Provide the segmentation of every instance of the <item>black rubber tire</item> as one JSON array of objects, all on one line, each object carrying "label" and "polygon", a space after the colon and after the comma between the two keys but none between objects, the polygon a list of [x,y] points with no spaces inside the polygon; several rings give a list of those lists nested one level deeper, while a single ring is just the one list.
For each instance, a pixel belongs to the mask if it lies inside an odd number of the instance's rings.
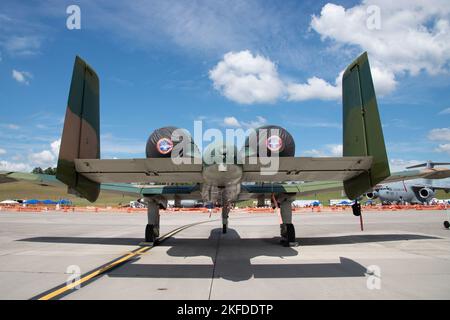
[{"label": "black rubber tire", "polygon": [[145,242],[154,243],[156,239],[154,231],[154,226],[150,224],[147,224],[145,231]]},{"label": "black rubber tire", "polygon": [[358,203],[354,203],[352,206],[353,215],[359,217],[361,214],[361,205]]},{"label": "black rubber tire", "polygon": [[443,223],[445,228],[448,229],[450,228],[450,222],[448,221],[444,221],[444,223]]},{"label": "black rubber tire", "polygon": [[293,224],[286,224],[286,237],[287,243],[295,243],[296,241],[295,228]]},{"label": "black rubber tire", "polygon": [[222,233],[225,234],[227,233],[227,224],[223,224]]},{"label": "black rubber tire", "polygon": [[280,236],[283,238],[287,238],[287,231],[286,224],[280,224]]}]

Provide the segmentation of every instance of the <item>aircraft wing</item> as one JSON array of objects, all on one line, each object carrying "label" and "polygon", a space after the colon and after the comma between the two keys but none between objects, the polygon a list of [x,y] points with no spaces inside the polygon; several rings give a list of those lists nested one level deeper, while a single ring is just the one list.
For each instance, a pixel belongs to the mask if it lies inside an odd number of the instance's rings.
[{"label": "aircraft wing", "polygon": [[257,164],[244,164],[243,169],[243,182],[275,182],[298,181],[346,181],[356,177],[369,171],[372,164],[372,157],[369,156],[365,157],[323,157],[319,158],[303,157],[282,157],[278,158],[279,163],[271,168],[267,165],[262,165],[270,163],[271,158],[265,158],[249,159],[248,163],[253,163],[257,162]]},{"label": "aircraft wing", "polygon": [[267,197],[274,193],[295,193],[300,196],[306,196],[315,195],[319,193],[335,191],[339,191],[343,190],[343,183],[338,181],[321,181],[317,182],[307,182],[291,184],[283,183],[284,184],[276,183],[246,184],[241,184],[241,193],[238,200],[246,200],[255,198],[259,195],[263,194]]},{"label": "aircraft wing", "polygon": [[7,183],[19,181],[23,180],[33,182],[39,184],[60,185],[64,185],[59,181],[58,181],[54,175],[40,174],[26,173],[22,172],[2,171],[0,174],[0,183]]},{"label": "aircraft wing", "polygon": [[[242,193],[239,200],[245,200],[254,198],[258,195],[264,194],[269,195],[273,193],[295,193],[300,196],[307,196],[319,193],[344,190],[344,186],[341,181],[326,180],[322,181],[317,181],[293,183],[286,184],[288,183],[267,182],[252,184],[243,184],[241,187]],[[450,169],[444,168],[432,168],[434,169],[414,170],[395,172],[388,177],[380,183],[388,183],[422,178],[429,179],[444,179],[450,177]],[[450,192],[450,188],[447,187],[433,186],[433,189]],[[318,175],[323,176],[322,173],[314,171],[308,171],[308,174],[313,175]],[[285,176],[284,181],[292,180]],[[307,175],[304,171],[303,176]],[[330,158],[321,158],[325,160]],[[280,179],[283,179],[282,173]],[[313,180],[318,180],[317,177]]]},{"label": "aircraft wing", "polygon": [[168,199],[196,200],[200,200],[201,198],[199,187],[197,184],[191,185],[143,185],[123,183],[102,183],[100,186],[101,190],[131,194],[138,195],[142,197],[149,196],[154,196],[159,195],[163,196]]},{"label": "aircraft wing", "polygon": [[382,183],[388,183],[407,180],[418,179],[420,178],[425,179],[444,179],[450,177],[450,169],[446,168],[430,168],[432,169],[414,170],[410,170],[392,173],[389,177],[383,180]]}]

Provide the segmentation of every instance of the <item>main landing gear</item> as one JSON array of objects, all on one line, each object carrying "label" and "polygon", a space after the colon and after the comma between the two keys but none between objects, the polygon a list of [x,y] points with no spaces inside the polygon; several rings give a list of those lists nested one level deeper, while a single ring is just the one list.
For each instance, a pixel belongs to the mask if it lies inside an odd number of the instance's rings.
[{"label": "main landing gear", "polygon": [[293,247],[298,246],[298,242],[296,240],[295,229],[292,223],[292,205],[293,197],[286,194],[282,194],[277,197],[276,201],[280,209],[280,213],[282,222],[280,225],[281,244],[288,247]]},{"label": "main landing gear", "polygon": [[160,235],[160,216],[159,212],[160,208],[167,208],[167,201],[162,198],[146,198],[148,209],[147,211],[148,223],[145,229],[145,242],[151,244],[156,243],[158,238]]}]

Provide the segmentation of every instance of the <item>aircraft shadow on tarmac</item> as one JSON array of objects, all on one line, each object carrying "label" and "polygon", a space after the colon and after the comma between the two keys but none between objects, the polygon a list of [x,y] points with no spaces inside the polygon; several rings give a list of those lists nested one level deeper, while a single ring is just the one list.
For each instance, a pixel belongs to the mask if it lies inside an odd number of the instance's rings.
[{"label": "aircraft shadow on tarmac", "polygon": [[[364,243],[392,241],[439,239],[435,237],[411,234],[391,234],[359,235],[301,238],[297,239],[300,243],[300,248],[281,247],[278,238],[242,239],[236,231],[228,228],[228,233],[223,235],[221,228],[212,230],[209,239],[197,239],[172,237],[163,242],[159,247],[170,247],[167,251],[168,256],[186,258],[206,256],[210,258],[213,264],[150,264],[136,263],[142,258],[138,257],[107,274],[111,277],[179,278],[221,278],[233,281],[243,281],[252,278],[281,278],[366,277],[366,267],[348,258],[340,257],[340,262],[330,263],[312,263],[292,264],[287,261],[270,264],[252,264],[251,259],[261,256],[283,259],[287,257],[297,256],[303,246]],[[137,245],[143,240],[139,238],[118,238],[114,239],[102,238],[67,237],[37,237],[17,240],[21,241],[59,243],[92,244],[123,245]]]}]

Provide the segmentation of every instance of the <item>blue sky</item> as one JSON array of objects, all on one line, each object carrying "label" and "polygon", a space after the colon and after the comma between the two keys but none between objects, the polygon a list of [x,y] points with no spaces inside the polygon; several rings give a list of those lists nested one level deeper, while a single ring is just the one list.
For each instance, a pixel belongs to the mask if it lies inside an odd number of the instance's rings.
[{"label": "blue sky", "polygon": [[[359,54],[367,49],[371,63],[391,166],[395,171],[409,164],[430,159],[437,161],[450,161],[450,3],[443,1],[369,1],[213,1],[11,1],[5,0],[0,3],[0,170],[28,170],[33,167],[55,165],[74,57],[79,54],[97,71],[101,82],[101,137],[102,157],[144,157],[146,139],[155,128],[171,125],[192,129],[194,120],[202,120],[206,128],[246,128],[260,124],[276,124],[285,127],[295,137],[298,156],[331,156],[340,154],[342,141],[340,86],[339,73]],[[81,30],[69,30],[66,26],[66,8],[73,3],[81,9]],[[374,17],[377,24],[371,28],[366,23]]]}]

